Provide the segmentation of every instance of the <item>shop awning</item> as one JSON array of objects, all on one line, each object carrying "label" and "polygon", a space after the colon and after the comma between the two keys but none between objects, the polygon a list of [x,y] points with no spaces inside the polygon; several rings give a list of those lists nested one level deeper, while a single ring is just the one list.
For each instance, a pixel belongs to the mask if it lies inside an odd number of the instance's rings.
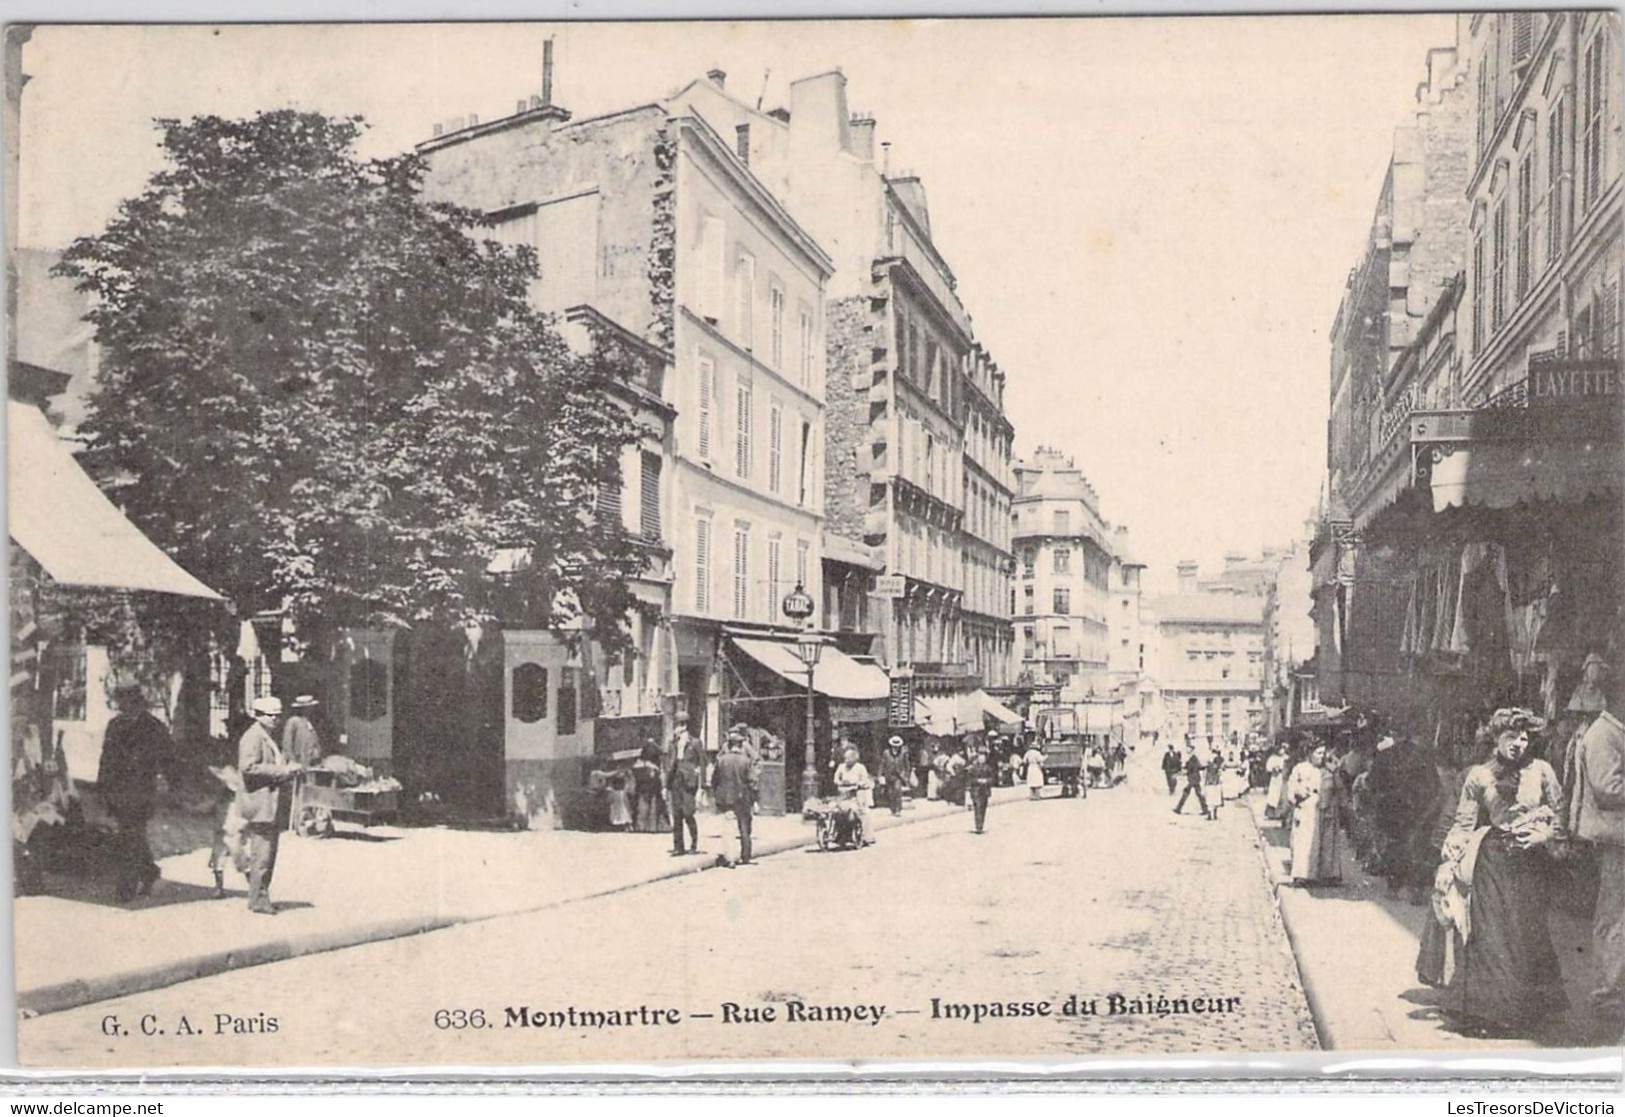
[{"label": "shop awning", "polygon": [[1009,728],[1023,725],[1023,718],[984,691],[977,691],[984,717],[1000,728]]},{"label": "shop awning", "polygon": [[1577,441],[1570,443],[1479,442],[1468,445],[1434,465],[1431,484],[1434,511],[1462,505],[1499,508],[1541,500],[1578,501],[1590,496],[1618,494],[1621,490],[1620,444],[1614,441]]},{"label": "shop awning", "polygon": [[[833,646],[825,645],[813,674],[813,690],[830,698],[845,701],[873,701],[886,699],[891,691],[888,677],[879,667],[860,663]],[[733,645],[770,670],[798,686],[806,687],[808,672],[792,643],[736,636],[732,638]]]},{"label": "shop awning", "polygon": [[1094,704],[1084,703],[1079,708],[1080,732],[1090,735],[1105,735],[1110,733],[1114,723],[1114,712],[1121,707],[1111,704]]},{"label": "shop awning", "polygon": [[955,695],[930,695],[915,697],[915,713],[916,723],[923,731],[932,736],[953,736],[964,730],[957,716],[958,703]]},{"label": "shop awning", "polygon": [[8,402],[9,505],[8,535],[60,584],[149,591],[219,600],[219,595],[184,570],[131,523],[96,486],[56,435],[44,414],[29,405]]}]

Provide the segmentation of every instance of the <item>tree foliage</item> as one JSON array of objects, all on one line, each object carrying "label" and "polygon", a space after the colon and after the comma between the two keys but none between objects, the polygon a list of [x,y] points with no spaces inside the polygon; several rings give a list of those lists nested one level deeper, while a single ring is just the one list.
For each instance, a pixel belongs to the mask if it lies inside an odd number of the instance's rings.
[{"label": "tree foliage", "polygon": [[[598,489],[620,484],[619,449],[636,437],[635,421],[617,392],[627,371],[612,361],[576,357],[527,298],[538,273],[535,253],[481,239],[478,214],[423,198],[421,162],[413,155],[367,160],[355,154],[362,121],[280,109],[237,121],[211,116],[157,122],[168,165],[122,206],[104,233],[74,242],[58,268],[97,297],[92,317],[103,357],[89,415],[87,464],[139,526],[188,568],[249,611],[290,603],[302,624],[320,629],[387,616],[407,623],[490,618],[499,601],[521,603],[517,624],[560,629],[581,612],[600,619],[599,632],[612,646],[630,599],[626,584],[645,562],[635,543],[593,513]],[[501,548],[529,548],[534,562],[499,587],[486,572],[489,557]]]}]

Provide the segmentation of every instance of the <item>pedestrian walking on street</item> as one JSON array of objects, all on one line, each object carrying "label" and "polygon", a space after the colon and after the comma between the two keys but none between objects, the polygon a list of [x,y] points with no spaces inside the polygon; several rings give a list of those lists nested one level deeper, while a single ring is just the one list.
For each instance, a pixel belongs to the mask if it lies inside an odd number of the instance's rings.
[{"label": "pedestrian walking on street", "polygon": [[[684,733],[673,742],[684,746],[672,765],[667,777],[668,794],[671,817],[674,856],[682,856],[690,852],[698,853],[697,798],[701,785],[701,751],[698,742]],[[684,842],[685,829],[688,836],[687,849]]]},{"label": "pedestrian walking on street", "polygon": [[985,748],[978,748],[972,762],[966,770],[970,800],[974,814],[974,832],[980,834],[984,832],[988,807],[995,778],[995,769],[989,761],[988,753]]},{"label": "pedestrian walking on street", "polygon": [[1030,744],[1023,758],[1025,769],[1025,781],[1032,799],[1041,798],[1041,791],[1045,784],[1045,774],[1043,766],[1043,754],[1035,737]]},{"label": "pedestrian walking on street", "polygon": [[883,804],[894,817],[901,815],[904,786],[908,778],[908,762],[903,750],[904,742],[900,736],[892,736],[888,741],[887,747],[881,758],[879,769],[879,784]]},{"label": "pedestrian walking on street", "polygon": [[1194,742],[1187,740],[1183,768],[1185,779],[1185,787],[1172,812],[1180,815],[1189,796],[1194,792],[1204,818],[1210,819],[1215,817],[1206,799],[1203,788],[1205,769]]},{"label": "pedestrian walking on street", "polygon": [[250,709],[255,722],[244,732],[238,747],[238,770],[244,786],[236,807],[243,824],[243,840],[249,887],[248,910],[262,914],[276,913],[269,895],[276,862],[281,831],[286,828],[291,807],[291,796],[283,794],[283,787],[300,769],[286,761],[273,733],[283,713],[281,700],[273,697],[255,699]]},{"label": "pedestrian walking on street", "polygon": [[1498,709],[1479,735],[1495,749],[1490,760],[1467,770],[1451,829],[1444,842],[1434,893],[1434,920],[1423,938],[1416,965],[1419,978],[1444,989],[1440,1006],[1466,1030],[1484,1034],[1520,1034],[1567,1003],[1548,923],[1548,888],[1553,864],[1544,851],[1555,835],[1560,798],[1558,780],[1550,765],[1529,753],[1529,734],[1544,728],[1545,721],[1524,708]]},{"label": "pedestrian walking on street", "polygon": [[1267,819],[1283,819],[1285,813],[1282,808],[1284,799],[1288,760],[1288,745],[1282,744],[1269,756],[1265,766],[1268,782],[1265,794],[1264,814]]},{"label": "pedestrian walking on street", "polygon": [[1297,884],[1341,882],[1340,834],[1336,817],[1337,802],[1333,793],[1335,774],[1327,768],[1327,749],[1318,745],[1308,757],[1294,768],[1288,783],[1287,795],[1292,805],[1290,881]]},{"label": "pedestrian walking on street", "polygon": [[124,904],[149,891],[161,875],[152,853],[147,832],[156,799],[156,782],[160,769],[174,775],[173,743],[163,723],[149,712],[141,685],[129,681],[116,687],[113,698],[119,712],[111,719],[105,731],[98,773],[98,788],[102,801],[118,828],[111,848],[117,900]]},{"label": "pedestrian walking on street", "polygon": [[844,749],[842,762],[835,770],[833,779],[837,792],[844,796],[850,796],[858,816],[863,845],[874,844],[868,820],[868,812],[872,804],[873,782],[866,767],[861,761],[859,751],[855,745],[848,744]]},{"label": "pedestrian walking on street", "polygon": [[[283,755],[289,762],[308,769],[316,767],[324,756],[319,735],[311,716],[319,704],[312,695],[299,695],[292,702],[292,712],[287,718],[282,737]],[[291,782],[289,790],[292,800],[290,812],[290,826],[295,832],[309,835],[324,836],[332,833],[333,825],[330,808],[307,802],[308,778],[302,775]]]},{"label": "pedestrian walking on street", "polygon": [[632,769],[634,788],[634,830],[643,833],[664,833],[669,824],[666,807],[663,777],[660,762],[660,747],[651,738],[646,743]]},{"label": "pedestrian walking on street", "polygon": [[1625,725],[1607,709],[1596,718],[1579,742],[1575,764],[1576,778],[1571,800],[1570,817],[1574,836],[1591,847],[1598,861],[1599,883],[1593,920],[1593,950],[1596,980],[1591,996],[1598,1034],[1593,1037],[1599,1044],[1618,1045],[1625,1030]]},{"label": "pedestrian walking on street", "polygon": [[[736,819],[740,846],[739,864],[752,864],[751,828],[753,812],[758,786],[758,773],[755,765],[744,752],[744,742],[741,734],[730,730],[726,744],[726,751],[719,757],[713,770],[712,785],[713,796],[719,810],[732,812]],[[726,855],[722,854],[718,859],[727,865]]]},{"label": "pedestrian walking on street", "polygon": [[1178,778],[1182,768],[1182,763],[1173,742],[1169,741],[1166,746],[1165,751],[1161,759],[1161,769],[1164,775],[1169,795],[1173,796],[1177,792]]}]

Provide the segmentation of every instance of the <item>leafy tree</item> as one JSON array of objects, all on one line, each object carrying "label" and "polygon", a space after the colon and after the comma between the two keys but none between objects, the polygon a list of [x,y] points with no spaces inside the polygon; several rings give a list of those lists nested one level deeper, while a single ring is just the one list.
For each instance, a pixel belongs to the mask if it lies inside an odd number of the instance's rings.
[{"label": "leafy tree", "polygon": [[[100,234],[75,241],[58,268],[97,298],[91,314],[103,357],[87,421],[87,465],[138,525],[189,569],[249,612],[288,603],[307,634],[384,617],[408,623],[489,620],[501,600],[507,622],[558,630],[582,612],[599,619],[598,637],[614,648],[631,598],[626,583],[646,561],[635,543],[593,513],[598,489],[619,484],[619,449],[637,436],[634,420],[617,393],[628,371],[612,360],[578,358],[527,300],[538,273],[535,253],[480,239],[478,214],[421,197],[422,164],[413,154],[366,161],[355,153],[362,120],[278,109],[238,121],[211,116],[157,122],[168,163]],[[498,548],[529,548],[535,561],[499,586],[485,571]]]}]

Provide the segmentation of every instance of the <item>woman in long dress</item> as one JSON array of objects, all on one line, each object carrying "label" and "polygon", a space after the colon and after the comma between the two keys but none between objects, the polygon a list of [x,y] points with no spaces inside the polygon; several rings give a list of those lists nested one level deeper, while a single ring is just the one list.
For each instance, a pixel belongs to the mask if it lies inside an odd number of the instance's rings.
[{"label": "woman in long dress", "polygon": [[1282,805],[1285,793],[1288,746],[1282,745],[1267,758],[1266,771],[1268,778],[1265,800],[1265,817],[1273,819],[1283,817]]},{"label": "woman in long dress", "polygon": [[1452,825],[1441,850],[1441,866],[1435,884],[1435,933],[1425,936],[1416,969],[1423,981],[1443,987],[1442,1008],[1468,1029],[1494,1033],[1521,1032],[1567,1004],[1547,921],[1549,883],[1554,867],[1544,848],[1554,835],[1561,790],[1554,769],[1529,751],[1529,733],[1544,728],[1544,720],[1521,708],[1498,709],[1479,736],[1495,745],[1491,759],[1467,769]]},{"label": "woman in long dress", "polygon": [[1324,746],[1316,746],[1308,758],[1294,767],[1287,786],[1287,798],[1293,804],[1290,878],[1293,883],[1340,883],[1340,852],[1332,774],[1325,768],[1326,750]]},{"label": "woman in long dress", "polygon": [[1045,773],[1043,767],[1043,754],[1035,741],[1028,749],[1023,758],[1025,769],[1025,781],[1032,799],[1038,799],[1045,784]]}]

